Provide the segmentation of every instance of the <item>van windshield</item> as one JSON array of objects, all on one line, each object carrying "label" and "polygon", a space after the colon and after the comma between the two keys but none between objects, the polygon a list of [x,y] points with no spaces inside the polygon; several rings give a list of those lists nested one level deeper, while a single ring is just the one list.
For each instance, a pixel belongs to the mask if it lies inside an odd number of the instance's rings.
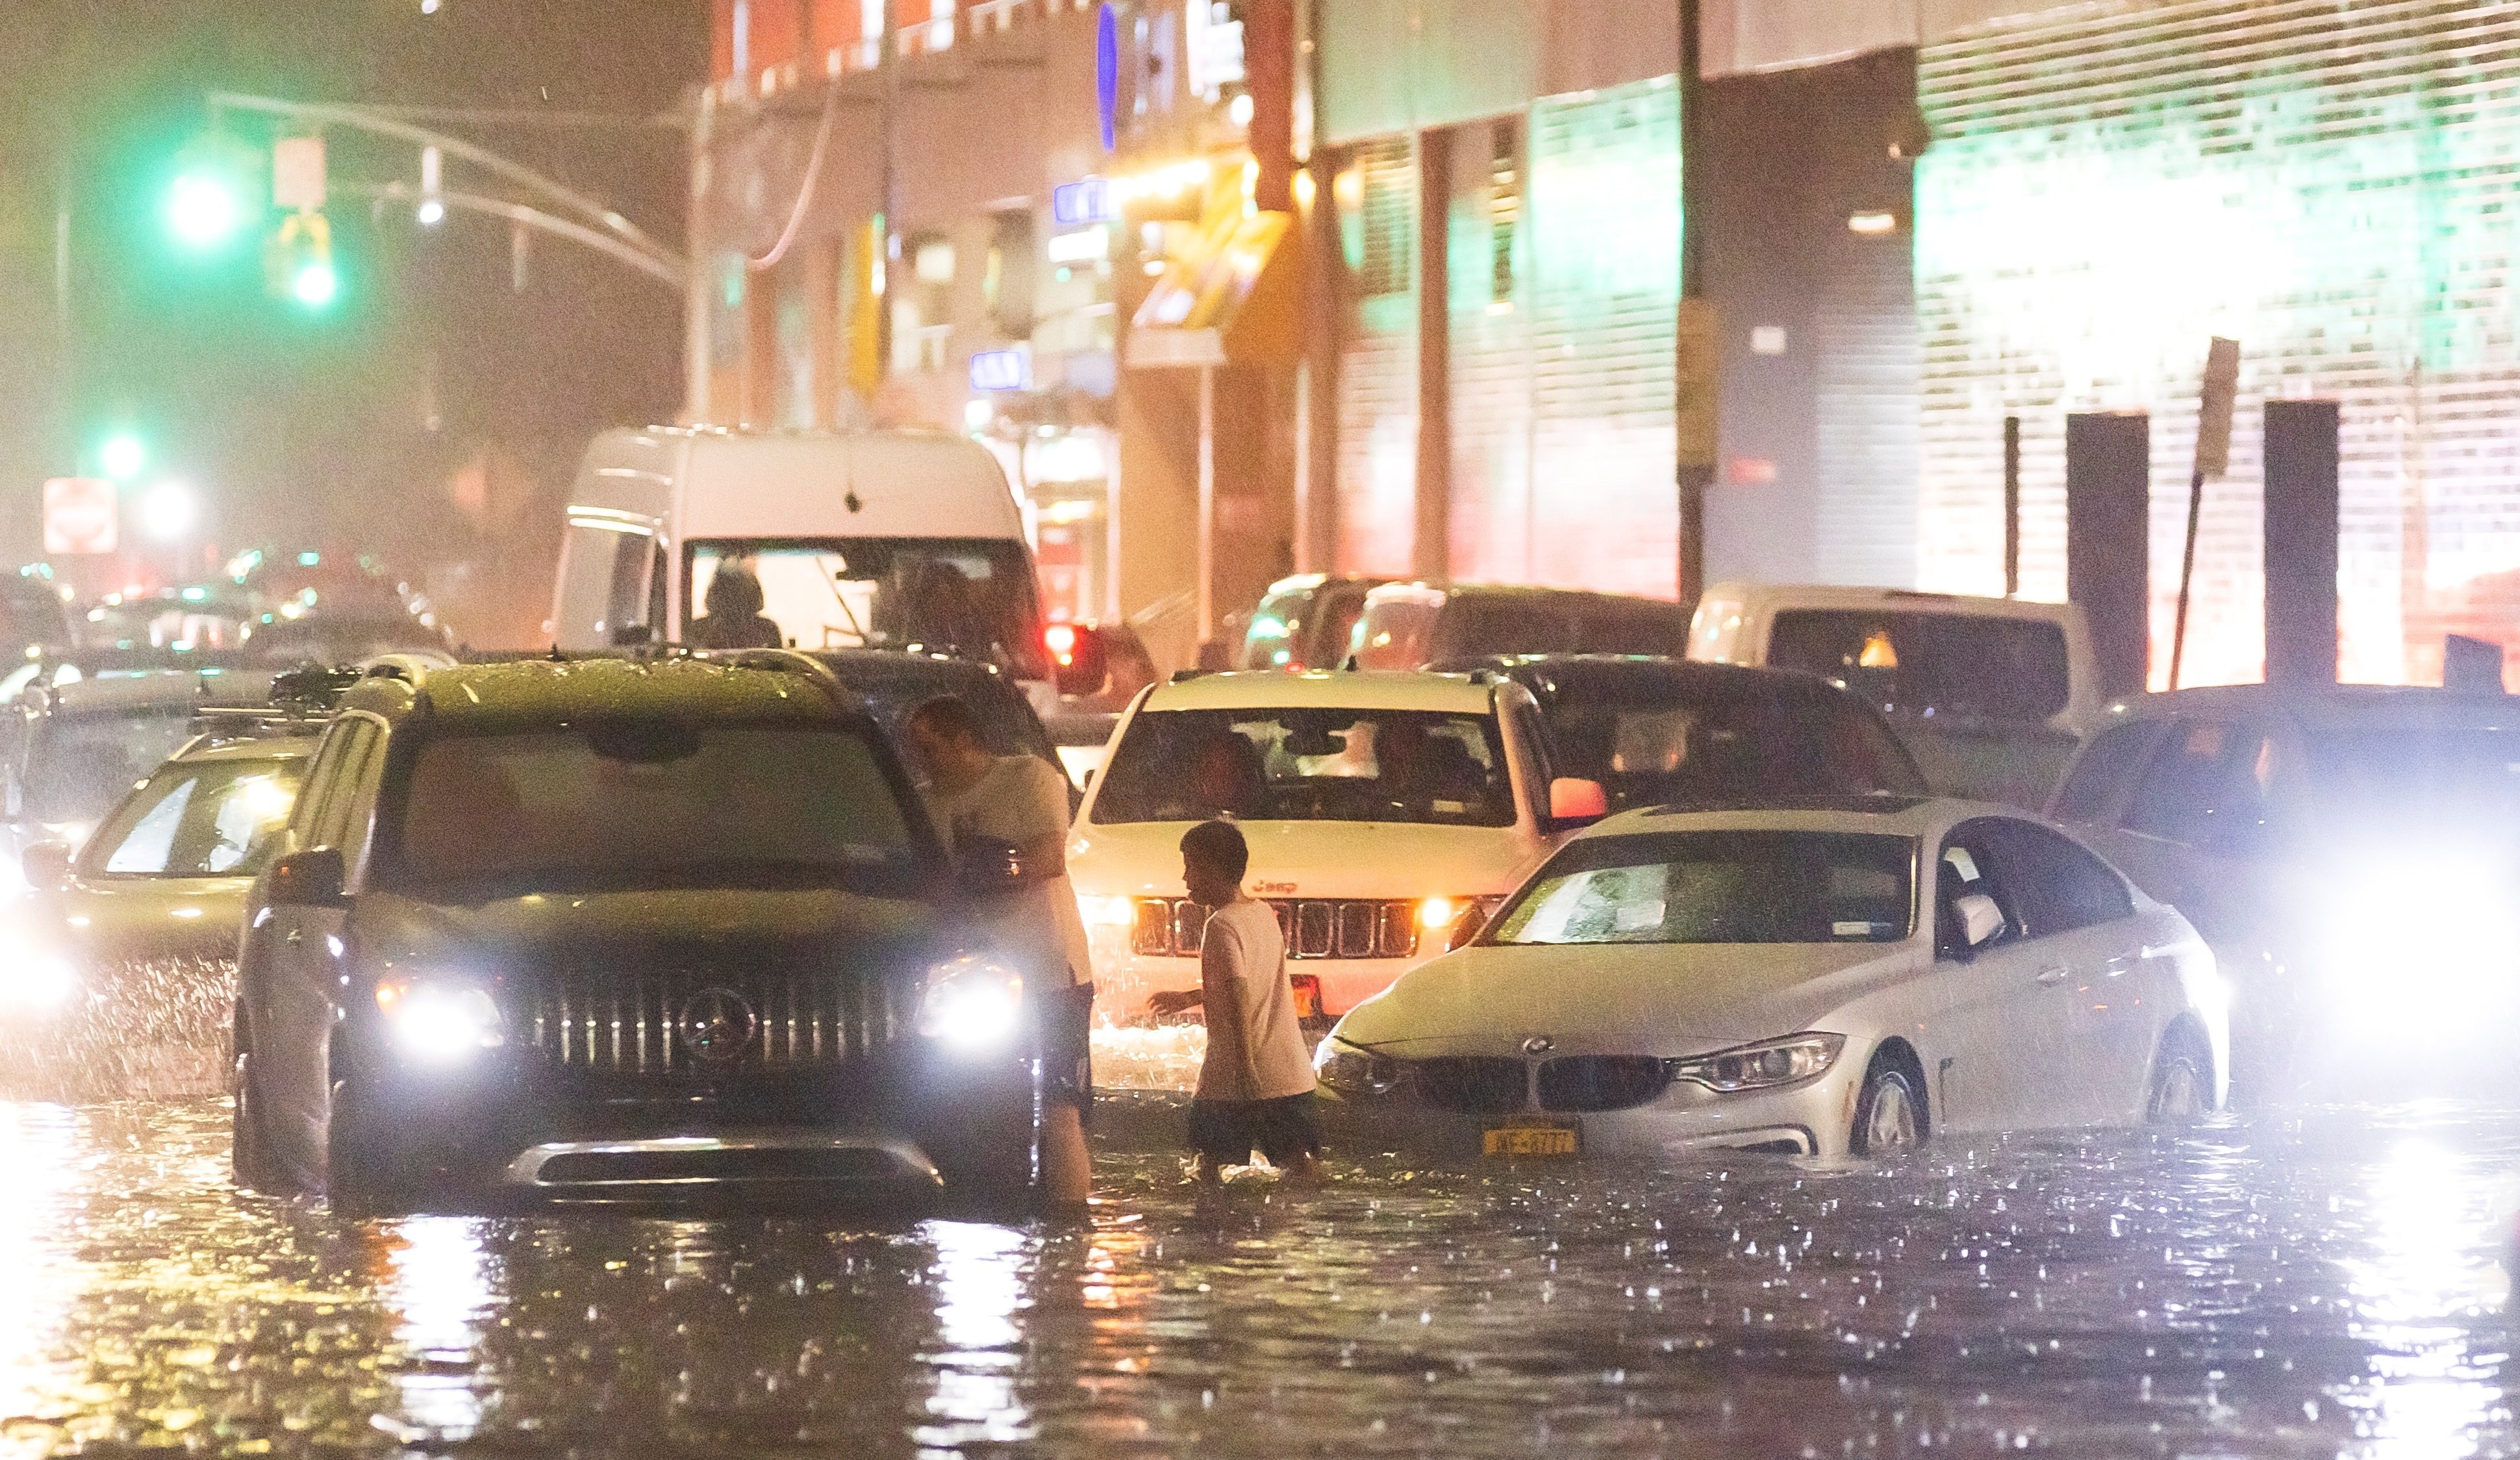
[{"label": "van windshield", "polygon": [[809,651],[851,648],[921,649],[1005,665],[1022,678],[1047,678],[1040,638],[1038,599],[1022,543],[1007,538],[720,538],[692,540],[686,547],[685,641],[701,648],[792,647]]}]

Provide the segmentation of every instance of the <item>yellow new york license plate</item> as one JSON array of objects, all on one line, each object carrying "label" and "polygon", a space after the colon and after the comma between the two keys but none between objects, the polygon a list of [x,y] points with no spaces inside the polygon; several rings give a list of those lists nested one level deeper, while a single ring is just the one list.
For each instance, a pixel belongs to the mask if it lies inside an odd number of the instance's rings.
[{"label": "yellow new york license plate", "polygon": [[1483,1154],[1488,1157],[1573,1157],[1580,1153],[1579,1133],[1575,1128],[1555,1125],[1507,1125],[1489,1128],[1483,1132]]}]

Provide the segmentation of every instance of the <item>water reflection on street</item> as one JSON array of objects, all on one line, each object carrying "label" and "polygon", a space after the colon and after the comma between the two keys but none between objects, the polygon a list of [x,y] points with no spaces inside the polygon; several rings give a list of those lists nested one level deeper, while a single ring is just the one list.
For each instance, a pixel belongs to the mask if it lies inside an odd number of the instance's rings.
[{"label": "water reflection on street", "polygon": [[2444,1106],[2320,1111],[2228,1122],[2194,1133],[2012,1137],[1887,1167],[1747,1159],[1664,1170],[1594,1165],[1419,1169],[1388,1157],[1345,1163],[1329,1190],[1297,1196],[1257,1179],[1200,1197],[1165,1155],[1106,1154],[1091,1223],[687,1220],[598,1214],[338,1222],[318,1206],[238,1198],[228,1188],[222,1104],[0,1107],[0,1456],[152,1449],[246,1453],[621,1453],[713,1455],[1858,1454],[2031,1449],[2079,1454],[2467,1456],[2514,1446],[2503,1276],[2520,1157],[2520,1113]]}]

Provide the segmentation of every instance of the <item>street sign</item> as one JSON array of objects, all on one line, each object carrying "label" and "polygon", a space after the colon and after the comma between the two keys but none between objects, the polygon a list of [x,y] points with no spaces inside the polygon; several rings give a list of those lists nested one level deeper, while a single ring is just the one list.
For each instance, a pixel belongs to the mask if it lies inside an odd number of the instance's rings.
[{"label": "street sign", "polygon": [[114,482],[104,479],[59,478],[46,480],[43,491],[43,540],[46,556],[112,554],[118,547],[118,506]]},{"label": "street sign", "polygon": [[2239,362],[2239,342],[2233,340],[2217,337],[2211,339],[2200,397],[2200,412],[2193,472],[2199,478],[2219,478],[2227,472]]},{"label": "street sign", "polygon": [[275,142],[273,158],[273,203],[277,208],[295,211],[309,211],[323,208],[326,199],[326,163],[324,140],[319,136],[284,137]]}]

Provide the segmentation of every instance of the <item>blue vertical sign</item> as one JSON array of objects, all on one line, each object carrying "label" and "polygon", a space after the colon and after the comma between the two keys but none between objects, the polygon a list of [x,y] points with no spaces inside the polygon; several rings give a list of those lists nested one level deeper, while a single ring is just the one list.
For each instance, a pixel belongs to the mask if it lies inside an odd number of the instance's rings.
[{"label": "blue vertical sign", "polygon": [[1119,64],[1119,49],[1115,15],[1111,4],[1103,3],[1098,12],[1096,34],[1096,84],[1102,145],[1107,154],[1115,149]]}]

